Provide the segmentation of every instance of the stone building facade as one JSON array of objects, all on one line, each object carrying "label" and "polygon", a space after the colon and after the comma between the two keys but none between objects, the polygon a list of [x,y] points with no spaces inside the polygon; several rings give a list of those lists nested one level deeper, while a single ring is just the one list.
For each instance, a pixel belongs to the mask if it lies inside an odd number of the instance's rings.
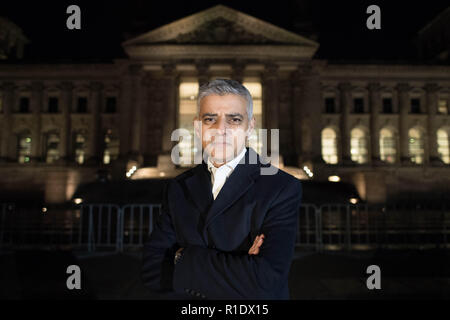
[{"label": "stone building facade", "polygon": [[227,7],[219,5],[169,24],[122,43],[128,58],[100,64],[1,64],[0,69],[0,188],[3,194],[37,194],[48,203],[59,203],[70,200],[79,183],[93,181],[99,169],[106,170],[113,179],[128,179],[172,177],[186,170],[186,166],[174,165],[169,157],[176,142],[171,141],[171,133],[191,117],[195,90],[203,82],[218,77],[232,78],[254,87],[255,99],[260,99],[259,128],[279,129],[279,166],[302,179],[349,181],[355,185],[363,200],[376,203],[419,195],[439,200],[449,194],[450,176],[449,144],[450,130],[450,67],[437,65],[333,64],[314,58],[318,43]]}]

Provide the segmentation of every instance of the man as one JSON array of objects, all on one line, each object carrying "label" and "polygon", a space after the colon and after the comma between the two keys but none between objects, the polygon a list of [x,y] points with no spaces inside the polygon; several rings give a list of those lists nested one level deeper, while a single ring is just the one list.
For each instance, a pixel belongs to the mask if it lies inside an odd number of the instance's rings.
[{"label": "man", "polygon": [[205,154],[202,163],[176,177],[167,185],[160,220],[145,245],[143,253],[143,280],[145,285],[154,291],[186,294],[186,298],[229,299],[289,299],[288,276],[294,250],[299,206],[301,201],[302,188],[299,180],[281,170],[270,170],[273,174],[263,174],[263,169],[273,166],[262,164],[254,149],[245,147],[246,140],[254,128],[255,119],[252,113],[252,98],[247,89],[237,81],[217,79],[201,86],[198,97],[198,114],[194,123],[196,135],[200,137]]}]

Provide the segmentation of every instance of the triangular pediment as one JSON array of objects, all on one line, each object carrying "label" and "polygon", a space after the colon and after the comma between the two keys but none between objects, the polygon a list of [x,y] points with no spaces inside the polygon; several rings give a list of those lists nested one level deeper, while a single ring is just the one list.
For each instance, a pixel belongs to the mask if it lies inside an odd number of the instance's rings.
[{"label": "triangular pediment", "polygon": [[238,11],[222,5],[218,5],[208,9],[194,14],[158,28],[135,38],[128,40],[122,44],[126,47],[135,46],[165,44],[200,45],[204,44],[245,45],[286,45],[311,47],[318,48],[318,43],[294,33],[278,27],[274,25]]}]

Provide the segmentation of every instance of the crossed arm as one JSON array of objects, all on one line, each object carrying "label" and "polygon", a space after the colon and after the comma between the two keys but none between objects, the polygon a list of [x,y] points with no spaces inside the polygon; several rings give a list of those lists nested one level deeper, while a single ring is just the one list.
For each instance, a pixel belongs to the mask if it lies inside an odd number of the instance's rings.
[{"label": "crossed arm", "polygon": [[[198,246],[189,246],[181,249],[177,244],[171,216],[169,211],[165,210],[162,219],[153,232],[144,248],[144,261],[142,277],[145,285],[156,291],[174,291],[182,294],[186,288],[194,289],[212,299],[230,298],[235,299],[271,299],[287,278],[294,249],[297,223],[297,215],[301,197],[301,183],[288,184],[280,193],[273,205],[266,215],[261,230],[261,235],[257,237],[247,254],[241,255]],[[174,266],[173,258],[177,250],[183,250],[183,258]]]},{"label": "crossed arm", "polygon": [[[259,249],[263,243],[264,238],[264,234],[261,234],[256,237],[251,248],[249,249],[248,254],[251,255],[255,255],[259,254]],[[180,253],[181,253],[184,248],[181,248],[177,250],[176,255]]]}]

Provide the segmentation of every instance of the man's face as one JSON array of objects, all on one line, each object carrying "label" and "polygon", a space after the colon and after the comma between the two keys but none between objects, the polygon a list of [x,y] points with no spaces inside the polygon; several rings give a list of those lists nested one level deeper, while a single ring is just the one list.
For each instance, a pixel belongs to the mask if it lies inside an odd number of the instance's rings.
[{"label": "man's face", "polygon": [[246,109],[247,103],[246,99],[238,95],[231,94],[221,95],[209,95],[201,100],[199,116],[195,118],[194,124],[196,133],[199,138],[200,134],[200,126],[201,124],[202,147],[217,165],[227,162],[237,156],[245,145],[246,137],[250,135],[254,127],[255,121],[254,117],[249,121]]}]

